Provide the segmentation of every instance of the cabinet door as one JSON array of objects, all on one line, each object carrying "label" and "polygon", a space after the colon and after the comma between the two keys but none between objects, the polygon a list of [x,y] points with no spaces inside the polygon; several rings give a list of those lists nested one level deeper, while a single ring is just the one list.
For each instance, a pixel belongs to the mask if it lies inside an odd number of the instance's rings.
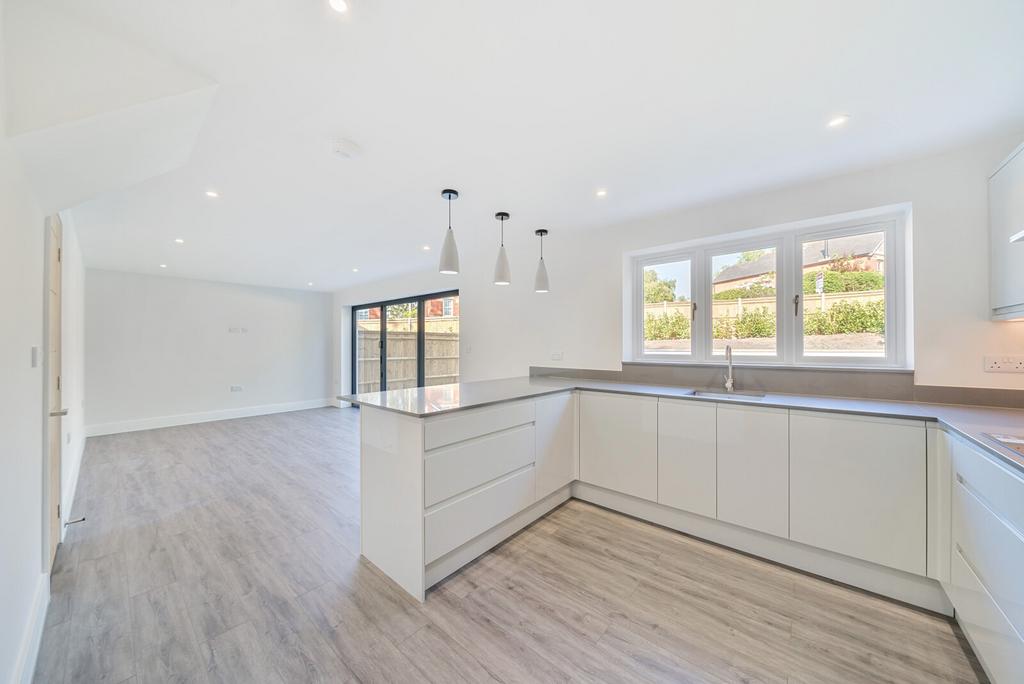
[{"label": "cabinet door", "polygon": [[921,422],[793,411],[790,418],[790,538],[796,541],[882,565],[921,575],[926,575],[927,507],[926,492],[926,426]]},{"label": "cabinet door", "polygon": [[784,409],[719,404],[717,412],[718,478],[718,520],[782,537],[789,535],[789,433],[788,411]]},{"label": "cabinet door", "polygon": [[717,456],[716,405],[710,402],[661,400],[658,407],[658,503],[713,518],[717,515]]},{"label": "cabinet door", "polygon": [[539,500],[574,480],[576,467],[575,442],[574,428],[575,422],[575,396],[570,392],[537,399],[535,408],[536,464],[536,499]]},{"label": "cabinet door", "polygon": [[591,484],[652,501],[657,501],[657,412],[658,402],[656,398],[588,392],[580,394],[580,479]]},{"label": "cabinet door", "polygon": [[989,179],[989,193],[991,305],[993,309],[1024,305],[1024,240],[1010,243],[1010,237],[1024,230],[1024,149],[1022,149]]}]

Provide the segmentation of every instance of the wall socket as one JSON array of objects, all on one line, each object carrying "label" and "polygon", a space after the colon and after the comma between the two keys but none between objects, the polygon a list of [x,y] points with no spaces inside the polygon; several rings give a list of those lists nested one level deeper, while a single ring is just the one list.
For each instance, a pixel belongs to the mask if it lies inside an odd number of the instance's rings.
[{"label": "wall socket", "polygon": [[239,385],[231,385],[230,388],[230,392],[241,392],[243,391],[243,387]]},{"label": "wall socket", "polygon": [[984,356],[984,371],[998,373],[1024,373],[1024,356]]}]

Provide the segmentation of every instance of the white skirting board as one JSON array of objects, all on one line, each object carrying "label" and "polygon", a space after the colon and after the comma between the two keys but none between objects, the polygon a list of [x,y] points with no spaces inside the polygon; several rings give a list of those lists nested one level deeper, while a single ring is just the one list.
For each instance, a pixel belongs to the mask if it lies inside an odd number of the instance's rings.
[{"label": "white skirting board", "polygon": [[689,513],[577,481],[572,484],[572,497],[585,501],[791,567],[949,616],[953,616],[953,607],[937,581],[859,560]]},{"label": "white skirting board", "polygon": [[14,671],[11,680],[12,684],[28,684],[32,682],[40,648],[45,618],[50,598],[49,586],[50,575],[46,573],[41,573],[38,581],[32,606],[19,649]]},{"label": "white skirting board", "polygon": [[87,436],[97,436],[207,422],[325,407],[338,406],[337,399],[325,398],[285,403],[261,405],[187,414],[173,415],[87,425],[85,431]]}]

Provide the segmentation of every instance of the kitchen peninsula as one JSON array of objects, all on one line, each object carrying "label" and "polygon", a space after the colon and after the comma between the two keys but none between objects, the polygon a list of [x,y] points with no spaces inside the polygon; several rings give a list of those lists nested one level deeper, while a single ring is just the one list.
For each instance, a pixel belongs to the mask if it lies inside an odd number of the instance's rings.
[{"label": "kitchen peninsula", "polygon": [[[1024,655],[1012,646],[1013,620],[1024,621],[1024,591],[1006,568],[1024,566],[1024,544],[1013,530],[1024,529],[1024,457],[986,437],[989,433],[1021,433],[1024,412],[1008,409],[779,394],[710,393],[690,388],[549,377],[524,377],[338,397],[361,407],[362,555],[422,602],[427,589],[572,497],[930,610],[957,616],[984,659],[991,649],[1014,664]],[[1005,537],[997,555],[990,544]]]}]

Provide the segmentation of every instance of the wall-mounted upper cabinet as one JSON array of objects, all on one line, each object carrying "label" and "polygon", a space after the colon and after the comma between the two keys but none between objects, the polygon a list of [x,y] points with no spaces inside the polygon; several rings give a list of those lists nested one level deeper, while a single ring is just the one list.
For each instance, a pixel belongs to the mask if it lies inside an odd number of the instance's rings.
[{"label": "wall-mounted upper cabinet", "polygon": [[993,319],[1013,319],[1024,318],[1024,145],[1020,145],[997,169],[989,178],[990,284],[990,295]]}]

